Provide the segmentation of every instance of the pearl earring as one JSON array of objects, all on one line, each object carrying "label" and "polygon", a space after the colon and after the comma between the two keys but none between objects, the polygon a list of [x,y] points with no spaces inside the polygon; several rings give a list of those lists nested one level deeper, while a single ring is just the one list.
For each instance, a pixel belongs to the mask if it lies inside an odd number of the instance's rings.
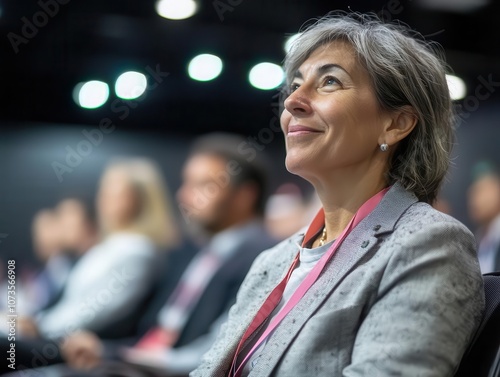
[{"label": "pearl earring", "polygon": [[388,144],[386,143],[384,143],[380,145],[380,149],[382,152],[386,152],[388,149]]}]

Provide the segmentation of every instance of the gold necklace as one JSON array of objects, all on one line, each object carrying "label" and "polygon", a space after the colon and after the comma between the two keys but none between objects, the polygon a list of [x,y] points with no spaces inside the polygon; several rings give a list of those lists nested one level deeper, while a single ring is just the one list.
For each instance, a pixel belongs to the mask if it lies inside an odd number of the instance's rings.
[{"label": "gold necklace", "polygon": [[326,225],[323,229],[321,236],[319,240],[319,245],[320,247],[324,245],[326,241],[327,235]]}]

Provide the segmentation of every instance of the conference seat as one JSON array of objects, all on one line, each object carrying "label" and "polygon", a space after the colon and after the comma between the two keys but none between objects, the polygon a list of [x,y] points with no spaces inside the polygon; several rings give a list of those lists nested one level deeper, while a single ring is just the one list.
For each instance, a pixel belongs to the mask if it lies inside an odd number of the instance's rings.
[{"label": "conference seat", "polygon": [[491,273],[483,275],[486,304],[485,311],[482,322],[454,377],[500,377],[500,272]]}]

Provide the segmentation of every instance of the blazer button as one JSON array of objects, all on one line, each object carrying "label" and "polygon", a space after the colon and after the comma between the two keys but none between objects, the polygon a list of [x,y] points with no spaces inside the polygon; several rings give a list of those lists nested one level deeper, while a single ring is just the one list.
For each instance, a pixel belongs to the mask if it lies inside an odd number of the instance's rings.
[{"label": "blazer button", "polygon": [[374,231],[378,231],[381,227],[381,225],[376,225],[373,229]]},{"label": "blazer button", "polygon": [[366,240],[362,242],[361,246],[362,248],[366,248],[368,246],[369,242],[370,241]]}]

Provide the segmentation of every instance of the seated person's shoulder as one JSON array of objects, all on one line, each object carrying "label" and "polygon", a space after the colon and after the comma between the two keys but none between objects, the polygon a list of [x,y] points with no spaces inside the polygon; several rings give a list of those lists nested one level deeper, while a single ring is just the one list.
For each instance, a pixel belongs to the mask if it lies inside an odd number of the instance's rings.
[{"label": "seated person's shoulder", "polygon": [[444,235],[450,233],[459,234],[471,239],[473,238],[471,231],[462,223],[453,217],[437,210],[427,203],[417,202],[406,211],[396,223],[394,231],[397,234],[408,233],[408,235],[414,234],[420,232],[427,232],[431,230],[442,233]]}]

